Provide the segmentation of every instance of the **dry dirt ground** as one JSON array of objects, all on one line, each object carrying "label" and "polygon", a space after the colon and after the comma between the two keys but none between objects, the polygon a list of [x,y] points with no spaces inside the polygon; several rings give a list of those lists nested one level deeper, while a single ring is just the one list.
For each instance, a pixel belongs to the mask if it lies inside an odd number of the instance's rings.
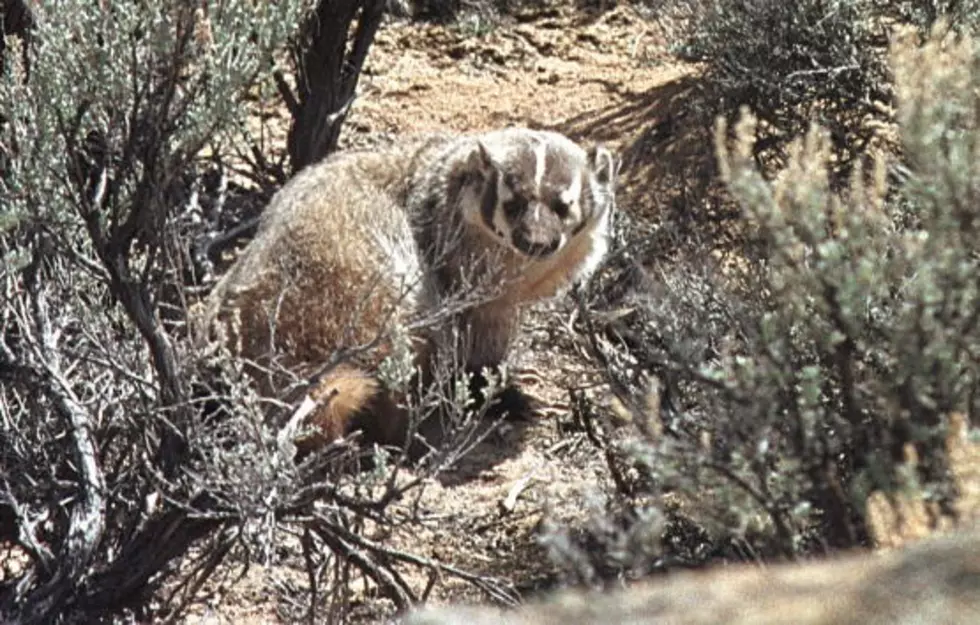
[{"label": "dry dirt ground", "polygon": [[[588,16],[569,7],[551,7],[521,14],[513,22],[490,29],[473,22],[450,26],[389,23],[383,27],[373,48],[342,141],[346,146],[370,142],[381,136],[433,130],[472,131],[515,124],[559,130],[585,142],[605,142],[623,157],[620,208],[653,220],[671,198],[681,160],[710,161],[711,141],[705,127],[684,126],[691,108],[687,96],[697,70],[672,59],[664,29],[628,6]],[[543,407],[526,423],[506,425],[453,471],[425,487],[417,504],[430,520],[422,528],[414,525],[377,538],[389,546],[445,562],[475,573],[507,579],[518,591],[533,591],[555,574],[534,538],[536,526],[547,516],[560,522],[581,523],[600,492],[612,490],[602,459],[572,418],[567,389],[595,384],[561,325],[568,322],[572,306],[560,301],[530,317],[514,366],[523,389],[541,401]],[[275,567],[253,566],[247,577],[223,590],[213,601],[196,606],[187,623],[279,623],[274,588],[305,585],[299,557],[291,566],[288,558]],[[432,589],[431,602],[483,600],[480,593],[463,582],[446,578]],[[358,607],[358,622],[379,622],[391,605],[364,594],[362,581],[353,584],[354,595],[365,597]],[[282,150],[285,142],[282,136],[272,136],[272,148]],[[426,578],[410,576],[421,593]],[[503,505],[512,493],[518,494],[514,506]]]}]

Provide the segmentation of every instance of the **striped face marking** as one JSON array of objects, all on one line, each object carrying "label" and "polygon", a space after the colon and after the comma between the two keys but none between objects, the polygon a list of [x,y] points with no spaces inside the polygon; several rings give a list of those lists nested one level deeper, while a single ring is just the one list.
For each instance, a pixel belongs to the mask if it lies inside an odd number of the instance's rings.
[{"label": "striped face marking", "polygon": [[573,224],[582,221],[582,215],[580,199],[582,192],[582,182],[583,176],[581,172],[577,172],[570,186],[560,193],[559,196],[562,205],[566,207],[568,211],[566,219]]},{"label": "striped face marking", "polygon": [[502,237],[507,237],[510,230],[510,225],[507,220],[505,212],[500,210],[500,206],[514,203],[516,201],[516,195],[512,189],[504,182],[502,176],[498,176],[497,185],[497,197],[498,201],[493,207],[491,219],[491,224],[495,232]]},{"label": "striped face marking", "polygon": [[521,132],[501,131],[481,138],[482,148],[490,173],[486,176],[478,211],[467,211],[471,222],[482,227],[492,237],[521,255],[539,259],[549,257],[562,249],[589,226],[598,223],[611,201],[612,176],[600,175],[598,169],[606,165],[595,154],[609,155],[606,151],[588,153],[565,137],[554,133],[525,130]]},{"label": "striped face marking", "polygon": [[534,146],[535,163],[534,186],[535,189],[541,189],[547,169],[548,146],[545,142],[541,141]]}]

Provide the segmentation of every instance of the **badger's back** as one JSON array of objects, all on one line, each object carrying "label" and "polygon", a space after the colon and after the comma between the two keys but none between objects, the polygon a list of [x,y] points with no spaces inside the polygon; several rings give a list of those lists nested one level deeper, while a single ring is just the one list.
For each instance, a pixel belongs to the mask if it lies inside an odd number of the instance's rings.
[{"label": "badger's back", "polygon": [[400,205],[405,194],[408,173],[420,155],[443,141],[438,137],[424,137],[377,152],[362,151],[336,154],[303,170],[278,191],[264,212],[257,234],[210,293],[205,304],[205,325],[222,327],[241,356],[262,362],[274,353],[282,355],[285,366],[321,362],[338,349],[371,342],[385,324],[410,310],[418,282],[419,269],[411,227]]}]

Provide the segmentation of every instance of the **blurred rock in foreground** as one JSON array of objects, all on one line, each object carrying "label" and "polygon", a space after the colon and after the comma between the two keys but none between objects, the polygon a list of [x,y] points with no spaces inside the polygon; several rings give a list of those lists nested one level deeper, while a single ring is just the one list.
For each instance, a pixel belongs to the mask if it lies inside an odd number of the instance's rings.
[{"label": "blurred rock in foreground", "polygon": [[830,560],[764,568],[745,566],[675,574],[612,594],[562,592],[545,601],[508,612],[492,608],[470,607],[442,607],[422,610],[407,617],[403,625],[584,625],[588,624],[673,625],[818,625],[921,625],[980,624],[980,529],[926,540],[904,549],[882,554],[856,555]]}]

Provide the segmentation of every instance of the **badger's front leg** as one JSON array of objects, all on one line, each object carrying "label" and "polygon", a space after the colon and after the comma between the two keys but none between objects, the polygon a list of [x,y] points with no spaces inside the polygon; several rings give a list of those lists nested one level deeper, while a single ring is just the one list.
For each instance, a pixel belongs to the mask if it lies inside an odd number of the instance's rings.
[{"label": "badger's front leg", "polygon": [[504,380],[502,387],[498,386],[492,396],[487,396],[487,389],[490,384],[489,376],[497,377],[503,375],[501,368],[505,363],[520,325],[521,311],[519,307],[497,303],[490,303],[476,308],[461,316],[456,328],[461,366],[469,378],[469,394],[472,404],[476,406],[488,401],[492,401],[491,414],[507,413],[511,416],[526,414],[529,408],[528,398],[509,380]]}]

